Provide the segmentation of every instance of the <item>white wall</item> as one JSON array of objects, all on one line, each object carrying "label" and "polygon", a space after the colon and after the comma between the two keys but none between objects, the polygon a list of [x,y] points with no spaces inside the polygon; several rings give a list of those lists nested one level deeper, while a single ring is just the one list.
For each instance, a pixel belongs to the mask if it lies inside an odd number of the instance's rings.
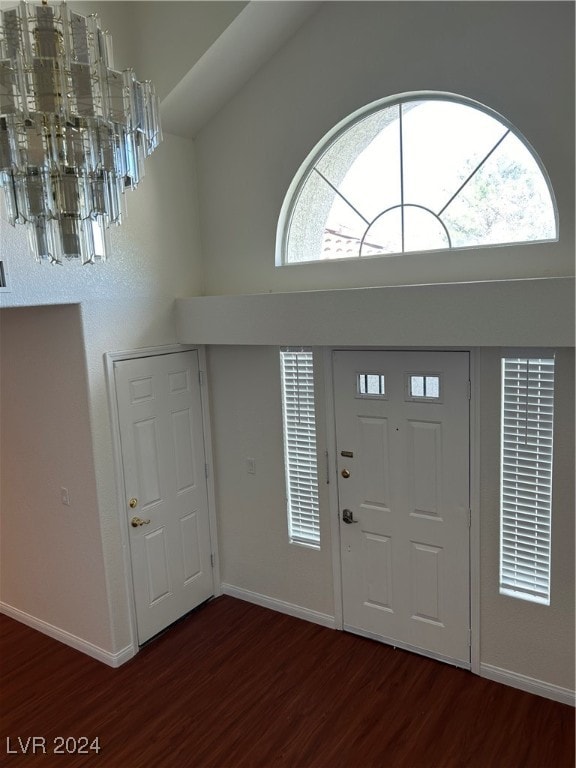
[{"label": "white wall", "polygon": [[[220,346],[209,349],[218,504],[224,579],[236,586],[323,612],[330,611],[331,564],[325,551],[303,555],[287,543],[276,344],[433,344],[482,345],[481,442],[481,661],[484,667],[504,670],[573,691],[574,605],[573,467],[568,447],[573,441],[572,411],[568,399],[574,381],[568,351],[560,353],[557,445],[562,454],[555,471],[553,566],[553,605],[547,610],[498,595],[498,472],[499,408],[498,343],[541,344],[541,320],[546,318],[545,342],[552,346],[573,345],[573,295],[564,294],[560,311],[547,286],[516,297],[514,316],[510,322],[496,296],[502,288],[462,287],[462,296],[439,307],[442,317],[437,324],[422,312],[404,321],[406,311],[419,313],[416,300],[402,307],[402,288],[389,299],[382,293],[382,313],[378,318],[377,300],[362,303],[361,292],[342,291],[338,318],[338,291],[311,295],[300,291],[574,275],[574,4],[558,2],[323,3],[321,9],[200,132],[196,140],[205,297],[179,302],[181,340],[247,347]],[[523,132],[539,154],[550,175],[559,206],[560,242],[462,251],[275,268],[274,261],[276,226],[286,190],[307,155],[327,131],[356,108],[389,95],[425,89],[455,92],[477,100],[501,113]],[[252,477],[245,474],[245,457],[256,455],[265,471]],[[325,498],[321,510],[323,531],[330,526]],[[528,330],[520,321],[531,302]],[[345,339],[333,338],[347,324]],[[433,290],[424,290],[424,302],[430,302]],[[415,332],[419,321],[423,327],[420,339]]]},{"label": "white wall", "polygon": [[[323,614],[336,615],[338,607],[334,604],[331,553],[331,523],[325,474],[324,452],[334,455],[334,446],[327,442],[323,380],[316,372],[320,496],[321,550],[304,549],[289,543],[286,518],[278,346],[230,346],[218,345],[209,348],[209,372],[213,410],[212,419],[222,580],[232,587]],[[500,348],[485,348],[481,351],[480,410],[480,576],[479,594],[481,631],[479,639],[481,670],[490,672],[511,673],[570,692],[574,688],[574,349],[557,349],[552,561],[552,599],[549,607],[500,595],[498,589],[499,559]],[[247,474],[246,458],[256,459],[256,475]],[[323,349],[315,348],[321,360]]]},{"label": "white wall", "polygon": [[[97,647],[110,648],[111,642],[106,591],[101,586],[105,583],[88,404],[87,380],[79,305],[64,306],[5,309],[0,312],[0,365],[2,470],[0,474],[2,509],[0,535],[1,557],[0,600],[4,605],[80,638],[89,638]],[[69,490],[70,506],[62,505],[61,486]]]},{"label": "white wall", "polygon": [[574,277],[530,280],[488,281],[464,284],[433,284],[425,286],[408,286],[248,295],[205,296],[177,299],[176,308],[179,339],[185,343],[224,344],[339,345],[476,346],[512,345],[519,346],[574,346]]},{"label": "white wall", "polygon": [[[173,305],[175,297],[200,293],[202,288],[198,235],[193,146],[188,140],[167,135],[162,145],[146,162],[146,176],[136,191],[127,193],[128,213],[122,226],[111,230],[111,253],[108,263],[83,267],[38,265],[29,252],[24,228],[1,224],[2,258],[6,261],[10,291],[0,294],[1,307],[17,307],[79,303],[88,390],[88,406],[94,462],[86,467],[86,473],[95,472],[97,496],[86,500],[85,514],[99,522],[100,535],[85,544],[89,551],[86,556],[94,560],[94,580],[91,586],[94,605],[106,604],[109,615],[102,621],[98,611],[98,629],[87,620],[82,639],[116,654],[129,645],[130,640],[125,579],[121,546],[115,475],[113,466],[110,421],[103,361],[103,353],[173,343],[176,339]],[[71,568],[67,576],[66,592],[71,605],[76,605],[84,593],[77,572]],[[6,472],[2,515],[17,514],[11,506],[17,498],[17,490],[10,490],[11,475]],[[37,498],[50,493],[44,473],[34,470],[29,477]],[[27,553],[17,550],[19,556],[11,559],[5,567],[16,569],[8,577],[16,582]],[[18,592],[20,604],[13,607],[25,611],[31,597]],[[50,445],[52,441],[50,424],[45,424],[42,438]],[[53,598],[46,596],[44,612],[51,615]],[[2,466],[7,459],[8,446],[3,445]],[[69,432],[72,448],[76,443],[74,432]],[[91,605],[83,603],[86,614],[92,613]],[[75,535],[72,528],[68,534],[70,546]],[[66,377],[66,368],[59,368],[60,376]],[[12,547],[9,536],[4,546]],[[34,583],[28,582],[29,591],[34,589]]]},{"label": "white wall", "polygon": [[[212,410],[216,496],[222,581],[227,584],[330,616],[334,614],[329,518],[324,514],[321,524],[322,547],[320,551],[289,543],[287,528],[279,365],[278,350],[272,347],[219,347],[210,347],[208,360],[211,397],[217,404]],[[327,510],[327,486],[321,482],[320,497],[323,510]],[[246,458],[255,458],[256,474],[247,474]],[[321,422],[318,439],[324,439]]]},{"label": "white wall", "polygon": [[71,0],[68,5],[82,15],[97,14],[100,19],[101,27],[112,34],[115,69],[133,68],[138,80],[151,80],[161,101],[189,71],[244,7],[246,3],[239,0],[220,0],[216,3],[208,3],[203,0],[162,0],[154,2],[147,0]]},{"label": "white wall", "polygon": [[[64,540],[90,562],[91,585],[78,578],[78,562],[68,559],[66,574],[54,574],[71,605],[78,606],[77,624],[62,612],[61,598],[45,593],[38,602],[38,580],[20,581],[24,532],[14,527],[22,480],[5,472],[2,513],[12,522],[2,529],[3,547],[12,552],[4,567],[16,609],[29,609],[110,652],[119,653],[130,641],[107,399],[102,358],[103,352],[173,343],[177,338],[173,313],[173,297],[368,286],[517,277],[556,276],[573,273],[574,207],[573,162],[573,4],[552,2],[326,3],[277,55],[204,127],[195,144],[171,135],[149,160],[141,188],[128,195],[129,215],[121,228],[112,232],[112,252],[109,264],[73,270],[36,265],[28,252],[25,233],[2,225],[2,258],[6,259],[11,292],[0,294],[2,307],[36,307],[28,317],[38,324],[42,305],[79,303],[85,362],[72,365],[73,381],[87,383],[89,430],[81,414],[73,422],[81,431],[65,434],[82,461],[78,476],[84,480],[82,515],[63,527]],[[308,152],[335,123],[357,108],[383,96],[416,89],[448,90],[475,98],[502,113],[523,131],[541,155],[554,184],[560,209],[560,243],[553,244],[364,261],[360,264],[306,265],[279,270],[274,267],[275,228],[285,191]],[[266,346],[209,349],[218,508],[224,581],[323,613],[333,613],[332,566],[326,546],[319,553],[287,544],[276,341],[267,337]],[[511,628],[505,603],[494,592],[494,494],[497,487],[491,457],[497,408],[491,394],[494,353],[487,350],[483,405],[490,431],[482,434],[483,458],[483,661],[571,688],[566,648],[570,640],[562,640],[553,660],[546,644],[550,636],[540,615],[518,608]],[[553,554],[556,588],[561,590],[574,562],[566,547],[567,517],[554,508],[562,522]],[[29,475],[34,486],[29,507],[58,488],[65,467],[55,460],[50,478],[40,469]],[[126,28],[113,38],[136,54],[138,34],[132,34],[129,9],[102,2]],[[570,471],[565,460],[558,470],[559,504],[569,507]],[[573,617],[562,604],[552,607],[554,632],[567,633]],[[182,42],[166,76],[166,86],[182,67]],[[79,348],[78,314],[67,330],[73,350]],[[53,446],[55,423],[45,414],[42,435]],[[328,537],[326,490],[322,489],[322,537]],[[202,251],[201,259],[195,184],[198,170]],[[245,458],[256,458],[257,475],[245,474]],[[11,350],[25,333],[11,324]],[[67,309],[47,326],[63,328]],[[11,461],[10,448],[3,444],[2,462]],[[513,642],[530,638],[519,655]],[[20,395],[14,375],[7,391]],[[100,527],[81,530],[79,519]],[[117,55],[120,67],[135,62]],[[567,432],[560,436],[561,446],[569,443]]]},{"label": "white wall", "polygon": [[[574,274],[574,5],[566,2],[327,2],[198,134],[197,142],[202,235],[207,294],[249,293]],[[334,125],[361,106],[390,95],[424,89],[454,92],[477,100],[501,113],[520,129],[536,149],[549,172],[558,200],[560,219],[560,243],[509,247],[348,261],[333,264],[321,263],[275,268],[273,255],[277,220],[288,186],[309,152]]]}]

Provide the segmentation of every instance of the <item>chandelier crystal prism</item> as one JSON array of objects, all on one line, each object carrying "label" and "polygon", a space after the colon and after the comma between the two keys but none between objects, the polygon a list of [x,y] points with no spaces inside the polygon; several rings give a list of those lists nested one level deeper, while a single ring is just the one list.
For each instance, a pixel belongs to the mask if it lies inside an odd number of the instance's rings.
[{"label": "chandelier crystal prism", "polygon": [[72,11],[64,1],[53,5],[30,3],[23,0],[17,6],[0,11],[0,186],[4,191],[8,219],[12,225],[25,224],[28,228],[31,246],[38,260],[60,264],[65,262],[92,263],[106,259],[108,226],[121,223],[126,188],[134,189],[144,174],[144,161],[162,141],[158,101],[151,81],[137,81],[133,70],[115,71],[113,63],[111,34],[101,29],[97,15],[84,16]]}]

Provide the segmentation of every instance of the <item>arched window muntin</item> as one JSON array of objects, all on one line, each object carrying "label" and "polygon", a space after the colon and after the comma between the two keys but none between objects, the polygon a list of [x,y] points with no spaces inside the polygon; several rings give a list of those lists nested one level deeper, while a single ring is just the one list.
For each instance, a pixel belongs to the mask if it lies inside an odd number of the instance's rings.
[{"label": "arched window muntin", "polygon": [[[360,108],[334,126],[311,151],[294,178],[285,197],[278,223],[276,242],[276,266],[285,266],[315,263],[319,261],[356,261],[360,259],[404,256],[408,254],[434,252],[445,250],[468,250],[513,245],[558,241],[558,210],[552,185],[546,169],[536,150],[521,132],[506,118],[491,108],[470,98],[448,92],[432,91],[416,91],[383,98]],[[398,107],[400,134],[402,133],[402,105],[434,101],[449,102],[470,108],[486,115],[502,128],[502,133],[485,154],[481,160],[438,213],[427,206],[414,201],[403,200],[380,211],[370,220],[362,216],[367,225],[362,237],[358,254],[351,256],[328,257],[313,253],[307,258],[287,260],[288,244],[293,217],[304,188],[322,160],[343,136],[368,118],[391,107]],[[454,245],[448,228],[442,218],[442,214],[481,168],[508,135],[517,140],[537,166],[549,194],[551,208],[550,212],[552,235],[541,238],[530,238],[461,245]],[[408,209],[419,209],[429,214],[438,222],[446,241],[446,245],[440,247],[404,248],[404,217]],[[388,252],[374,253],[362,253],[370,229],[376,220],[393,211],[399,211],[402,218],[402,248]],[[361,147],[348,164],[348,171],[352,168],[366,147]],[[336,186],[324,179],[334,191],[336,196],[341,195]],[[401,166],[403,162],[402,139],[400,137],[400,148]],[[376,133],[370,141],[378,137]],[[316,212],[310,211],[312,218]]]}]

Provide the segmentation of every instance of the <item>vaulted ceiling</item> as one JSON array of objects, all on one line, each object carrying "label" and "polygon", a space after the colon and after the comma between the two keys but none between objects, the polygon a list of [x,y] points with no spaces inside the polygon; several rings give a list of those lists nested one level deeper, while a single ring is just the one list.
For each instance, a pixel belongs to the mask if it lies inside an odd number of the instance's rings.
[{"label": "vaulted ceiling", "polygon": [[321,3],[296,0],[257,0],[252,2],[228,1],[209,2],[194,0],[123,0],[93,2],[77,0],[70,6],[83,14],[98,13],[102,26],[112,33],[115,68],[133,67],[138,78],[152,80],[160,99],[164,131],[191,138],[256,71],[267,59],[275,53],[318,7]]}]

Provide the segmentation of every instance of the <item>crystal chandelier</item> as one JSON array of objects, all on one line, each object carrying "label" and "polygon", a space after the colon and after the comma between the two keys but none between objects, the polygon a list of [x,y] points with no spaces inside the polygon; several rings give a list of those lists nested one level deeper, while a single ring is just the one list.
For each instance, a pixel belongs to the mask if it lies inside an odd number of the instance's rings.
[{"label": "crystal chandelier", "polygon": [[37,259],[59,264],[68,261],[87,264],[106,258],[108,226],[121,223],[125,188],[136,188],[144,172],[144,160],[162,141],[157,97],[150,81],[138,82],[132,70],[114,71],[111,35],[101,29],[97,15],[83,16],[69,9],[64,1],[52,6],[21,1],[17,7],[0,11],[0,185],[4,190],[8,217],[11,224],[27,224],[30,242]]}]

